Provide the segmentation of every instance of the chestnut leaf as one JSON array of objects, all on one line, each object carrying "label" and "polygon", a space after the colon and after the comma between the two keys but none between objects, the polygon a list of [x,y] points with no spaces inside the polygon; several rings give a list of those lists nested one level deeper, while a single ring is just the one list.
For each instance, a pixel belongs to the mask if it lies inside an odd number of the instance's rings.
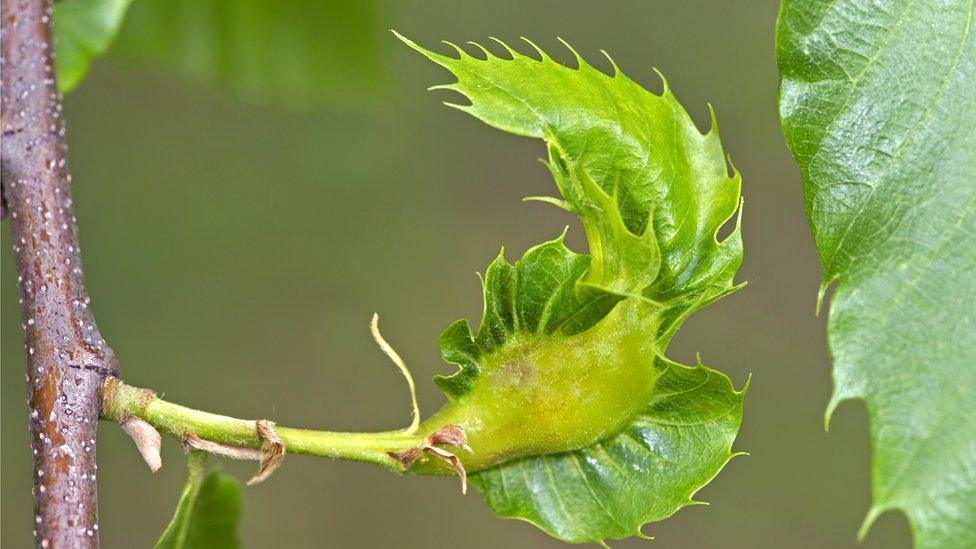
[{"label": "chestnut leaf", "polygon": [[781,75],[780,114],[787,143],[801,170],[808,217],[822,265],[821,300],[829,285],[836,283],[830,302],[828,333],[833,363],[834,390],[826,417],[844,400],[863,399],[870,418],[872,501],[859,535],[864,537],[873,521],[885,511],[898,510],[907,515],[916,547],[922,549],[976,547],[976,46],[976,4],[966,0],[863,2],[858,0],[816,1],[783,1],[777,25],[777,59]]},{"label": "chestnut leaf", "polygon": [[411,47],[454,74],[458,82],[435,87],[462,93],[471,104],[451,105],[501,130],[543,140],[560,197],[537,198],[578,214],[587,238],[589,254],[570,251],[561,237],[532,248],[511,265],[501,253],[484,276],[484,315],[476,332],[463,320],[450,325],[440,337],[443,359],[460,367],[455,374],[436,378],[450,401],[420,427],[424,433],[446,423],[462,426],[474,453],[460,457],[495,514],[529,521],[556,538],[571,542],[598,542],[638,535],[646,522],[662,520],[693,501],[692,495],[710,481],[733,455],[731,447],[740,425],[744,390],[737,391],[725,375],[701,365],[685,367],[666,358],[665,351],[673,334],[690,314],[740,287],[733,280],[742,260],[742,240],[737,219],[729,235],[718,241],[719,228],[734,217],[740,204],[740,176],[727,162],[713,118],[709,132],[702,134],[665,84],[662,95],[650,93],[614,67],[612,76],[601,72],[577,55],[578,68],[565,67],[534,46],[537,56],[525,55],[500,42],[507,58],[481,47],[478,57],[455,45],[457,57],[432,52],[400,36]]}]

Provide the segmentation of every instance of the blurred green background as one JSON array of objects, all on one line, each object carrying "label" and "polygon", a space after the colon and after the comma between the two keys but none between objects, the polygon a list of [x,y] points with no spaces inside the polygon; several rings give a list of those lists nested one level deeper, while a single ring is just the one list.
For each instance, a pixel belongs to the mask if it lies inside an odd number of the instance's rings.
[{"label": "blurred green background", "polygon": [[[402,378],[371,341],[367,328],[371,313],[380,312],[384,333],[410,364],[418,381],[422,411],[433,412],[444,398],[428,378],[450,370],[439,358],[436,335],[454,318],[480,316],[481,300],[477,277],[504,243],[512,256],[572,225],[570,242],[582,250],[582,233],[572,217],[548,205],[520,202],[523,196],[553,193],[540,142],[503,134],[439,103],[450,95],[423,89],[450,80],[448,74],[403,46],[385,31],[392,27],[421,42],[531,38],[567,63],[571,56],[554,39],[561,35],[600,67],[602,47],[635,79],[659,90],[652,66],[659,68],[691,115],[705,127],[707,101],[716,107],[726,149],[744,176],[745,289],[693,316],[670,347],[672,357],[690,363],[696,352],[739,384],[754,374],[737,448],[752,454],[735,460],[698,495],[712,505],[682,509],[670,520],[644,528],[657,540],[614,542],[618,547],[856,547],[855,532],[869,504],[869,451],[865,407],[848,403],[835,414],[829,436],[822,427],[830,386],[823,318],[813,316],[819,270],[804,216],[801,183],[778,128],[773,34],[777,5],[772,1],[605,2],[497,0],[489,3],[431,0],[382,2],[362,32],[374,33],[379,78],[362,80],[362,92],[308,110],[258,104],[155,69],[132,55],[96,62],[91,76],[66,99],[71,169],[89,287],[101,329],[122,360],[125,379],[179,402],[243,417],[266,417],[287,425],[354,430],[383,430],[407,424],[410,404]],[[456,478],[398,477],[372,466],[291,455],[269,483],[245,489],[242,535],[246,547],[560,547],[528,524],[494,518],[476,493],[460,496]],[[148,547],[163,530],[177,499],[186,470],[177,441],[164,440],[164,469],[152,476],[119,428],[103,423],[99,438],[101,536],[105,547]],[[2,230],[2,538],[5,547],[29,547],[32,521],[22,342],[9,228]],[[901,515],[886,514],[859,547],[909,547],[909,530]],[[224,470],[247,479],[254,464],[227,463]],[[354,37],[338,53],[355,63],[358,43]]]}]

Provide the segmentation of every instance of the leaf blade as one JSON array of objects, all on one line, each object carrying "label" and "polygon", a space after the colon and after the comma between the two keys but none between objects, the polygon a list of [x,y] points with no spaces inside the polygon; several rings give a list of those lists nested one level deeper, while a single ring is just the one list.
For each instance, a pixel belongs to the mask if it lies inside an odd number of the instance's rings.
[{"label": "leaf blade", "polygon": [[112,43],[121,26],[126,13],[132,0],[66,0],[54,3],[54,30],[55,66],[59,91],[65,95],[78,85],[87,73],[91,61],[98,56],[104,55]]},{"label": "leaf blade", "polygon": [[234,549],[240,546],[237,530],[240,508],[241,491],[239,483],[232,477],[215,470],[206,473],[206,455],[202,452],[191,452],[189,459],[189,476],[173,518],[155,545],[154,549]]},{"label": "leaf blade", "polygon": [[[594,68],[578,56],[579,69],[567,68],[544,55],[542,62],[509,48],[512,60],[492,55],[483,60],[460,50],[457,58],[433,52],[398,34],[407,45],[450,71],[459,81],[446,86],[466,96],[473,103],[460,109],[494,127],[518,135],[539,138],[556,137],[564,158],[597,182],[605,193],[616,198],[624,225],[633,235],[642,235],[654,208],[654,233],[662,250],[660,272],[650,297],[660,300],[679,298],[713,285],[729,285],[742,260],[741,237],[737,229],[720,244],[715,238],[716,231],[738,209],[741,178],[736,170],[730,175],[714,118],[709,132],[702,134],[666,85],[661,95],[652,94],[618,70],[612,77]],[[565,199],[579,210],[589,203],[581,188],[554,173]],[[603,145],[617,154],[587,154]]]},{"label": "leaf blade", "polygon": [[[691,368],[671,364],[658,385],[663,389],[630,426],[617,435],[589,447],[566,453],[524,458],[477,473],[470,480],[482,493],[491,509],[499,516],[524,520],[565,541],[603,543],[605,539],[619,539],[643,535],[640,528],[647,523],[665,519],[683,507],[694,503],[692,496],[713,478],[734,455],[731,448],[741,423],[742,403],[745,390],[735,391],[726,375],[702,366]],[[561,499],[571,498],[571,503],[556,503]],[[512,478],[520,475],[523,480],[512,482]],[[708,441],[708,446],[702,446],[698,441]],[[653,498],[647,491],[653,486]]]},{"label": "leaf blade", "polygon": [[[462,426],[475,453],[461,458],[496,515],[526,520],[564,541],[603,543],[603,539],[639,536],[642,524],[664,518],[691,502],[691,495],[711,479],[732,456],[730,449],[741,420],[741,396],[724,375],[704,368],[687,369],[662,358],[671,335],[691,313],[738,288],[732,280],[743,256],[739,227],[719,243],[718,229],[739,207],[739,173],[729,173],[715,126],[703,135],[667,88],[661,96],[647,92],[617,70],[612,77],[598,71],[577,55],[579,68],[562,67],[538,48],[539,60],[506,47],[511,58],[501,58],[484,49],[485,58],[473,57],[455,46],[460,57],[441,56],[400,37],[405,43],[452,72],[459,82],[435,87],[461,92],[472,104],[458,108],[501,130],[546,141],[550,169],[562,198],[548,201],[579,215],[589,244],[589,255],[568,251],[561,238],[532,248],[512,267],[500,257],[489,269],[485,282],[485,317],[474,335],[466,323],[452,325],[442,338],[444,358],[461,366],[454,379],[464,380],[464,391],[448,391],[451,402],[424,424],[430,429],[446,423]],[[725,385],[723,428],[695,432],[695,425],[685,421],[664,425],[656,407],[664,398],[680,405],[678,419],[693,417],[714,407],[701,383],[687,390],[702,390],[689,399],[668,392],[677,378],[702,375]],[[661,460],[663,473],[644,466],[648,458],[637,440],[662,439],[667,431],[675,446],[671,461]],[[605,478],[586,473],[595,467],[622,472]]]},{"label": "leaf blade", "polygon": [[955,547],[976,545],[971,522],[976,513],[976,448],[966,441],[976,440],[976,424],[965,406],[976,392],[976,329],[971,311],[976,310],[976,259],[972,235],[976,233],[976,136],[972,123],[976,113],[976,47],[972,2],[944,0],[934,3],[893,2],[886,6],[853,2],[783,2],[777,30],[777,55],[781,73],[780,110],[785,136],[803,175],[808,215],[823,268],[823,288],[836,281],[827,331],[834,360],[834,389],[827,416],[844,400],[864,399],[871,417],[873,503],[861,534],[886,509],[900,509],[908,516],[917,547]]}]

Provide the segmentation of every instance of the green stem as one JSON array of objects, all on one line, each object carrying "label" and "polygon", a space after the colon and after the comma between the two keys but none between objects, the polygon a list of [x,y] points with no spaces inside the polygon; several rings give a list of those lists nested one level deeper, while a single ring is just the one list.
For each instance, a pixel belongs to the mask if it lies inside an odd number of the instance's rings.
[{"label": "green stem", "polygon": [[[117,421],[134,416],[146,421],[158,430],[180,438],[189,433],[206,440],[229,445],[259,449],[263,442],[257,435],[255,420],[245,420],[197,410],[162,400],[151,391],[127,385],[115,378],[109,377],[103,385],[103,403],[102,418]],[[425,434],[407,434],[403,431],[368,433],[320,431],[276,426],[276,430],[288,452],[377,464],[400,472],[405,468],[388,454],[417,446],[425,441]]]}]

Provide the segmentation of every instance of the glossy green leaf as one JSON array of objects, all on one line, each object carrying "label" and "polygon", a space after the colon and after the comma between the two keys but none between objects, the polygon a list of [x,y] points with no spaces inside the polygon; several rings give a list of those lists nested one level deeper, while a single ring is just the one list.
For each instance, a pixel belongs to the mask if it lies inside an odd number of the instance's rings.
[{"label": "glossy green leaf", "polygon": [[735,391],[726,376],[704,367],[688,368],[673,363],[658,383],[652,401],[624,430],[615,436],[577,451],[526,458],[496,466],[473,476],[472,481],[481,491],[492,510],[500,516],[523,519],[538,526],[554,537],[570,541],[597,541],[641,535],[641,526],[648,522],[664,520],[684,506],[695,503],[690,497],[714,477],[733,456],[730,448],[740,427],[743,391]]},{"label": "glossy green leaf", "polygon": [[63,0],[55,3],[53,25],[56,73],[59,90],[63,93],[67,93],[76,87],[84,77],[92,60],[96,57],[105,54],[117,34],[132,0]]},{"label": "glossy green leaf", "polygon": [[215,470],[206,473],[206,454],[194,451],[189,457],[189,476],[173,518],[155,546],[156,549],[234,549],[240,546],[237,530],[241,504],[241,492],[239,483],[232,477]]},{"label": "glossy green leaf", "polygon": [[512,339],[534,334],[541,338],[557,333],[573,334],[584,331],[603,318],[624,296],[597,287],[580,284],[590,265],[590,256],[575,253],[566,248],[561,238],[533,247],[512,267],[501,254],[489,267],[485,277],[485,312],[477,336],[473,335],[466,320],[457,321],[447,328],[441,336],[441,352],[445,361],[459,365],[459,371],[450,376],[438,376],[434,379],[451,398],[458,398],[470,390],[481,369],[480,360],[489,356]]},{"label": "glossy green leaf", "polygon": [[301,107],[327,102],[353,102],[377,95],[380,76],[378,9],[372,0],[345,1],[341,0],[139,0],[133,6],[112,55],[140,65],[154,63],[197,81],[221,87],[252,101],[272,102]]},{"label": "glossy green leaf", "polygon": [[786,138],[802,172],[809,219],[823,268],[823,290],[837,282],[831,301],[828,332],[833,361],[834,390],[827,416],[844,400],[864,399],[870,418],[873,502],[862,530],[862,536],[879,513],[896,508],[907,514],[917,548],[976,547],[976,260],[976,34],[973,2],[966,0],[864,2],[857,0],[783,1],[777,29],[777,54],[781,75],[780,110]]},{"label": "glossy green leaf", "polygon": [[441,336],[442,355],[460,368],[453,376],[437,378],[451,401],[421,426],[426,433],[448,423],[463,426],[474,453],[460,457],[493,510],[501,516],[528,520],[558,538],[575,543],[639,535],[644,523],[665,518],[686,504],[727,463],[741,419],[742,393],[734,390],[727,376],[704,367],[689,368],[669,362],[663,355],[673,333],[690,313],[738,288],[732,281],[743,257],[738,223],[720,243],[717,232],[739,207],[740,177],[729,169],[715,126],[702,135],[667,87],[660,96],[647,91],[616,69],[609,76],[578,58],[579,68],[561,66],[536,47],[537,57],[523,55],[503,44],[507,59],[482,48],[480,58],[455,47],[459,57],[437,54],[404,39],[411,47],[452,72],[459,82],[435,87],[461,92],[472,104],[454,106],[499,129],[545,141],[549,166],[561,197],[540,199],[578,214],[587,238],[590,254],[571,252],[560,238],[532,248],[512,265],[500,254],[484,277],[485,312],[476,332],[464,320],[452,324]]}]

